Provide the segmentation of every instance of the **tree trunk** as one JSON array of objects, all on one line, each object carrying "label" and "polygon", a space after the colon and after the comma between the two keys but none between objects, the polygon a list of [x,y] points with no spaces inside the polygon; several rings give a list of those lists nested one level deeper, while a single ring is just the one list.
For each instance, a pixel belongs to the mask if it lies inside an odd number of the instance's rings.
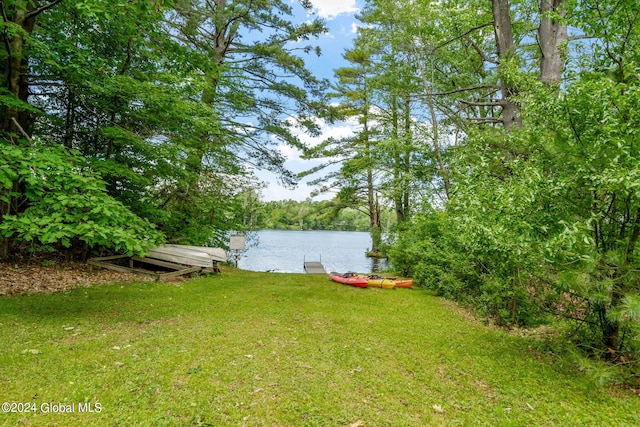
[{"label": "tree trunk", "polygon": [[404,168],[400,145],[399,118],[399,109],[396,95],[393,95],[392,100],[392,135],[394,139],[393,150],[393,199],[396,215],[397,222],[400,223],[404,221],[405,217],[404,213],[402,184]]},{"label": "tree trunk", "polygon": [[[200,46],[209,52],[209,59],[211,66],[205,72],[205,78],[206,86],[201,95],[201,102],[208,106],[215,106],[221,75],[221,70],[229,49],[236,35],[237,28],[234,26],[234,22],[242,17],[236,16],[225,16],[228,12],[228,0],[217,0],[213,2],[207,2],[208,8],[207,13],[215,17],[216,25],[207,37],[208,46]],[[197,145],[191,148],[187,156],[186,165],[188,172],[192,174],[192,179],[188,185],[198,188],[203,169],[203,160],[214,138],[211,131],[206,131],[198,135]],[[187,16],[193,13],[189,5],[179,12]],[[189,38],[188,29],[184,27],[185,37]]]},{"label": "tree trunk", "polygon": [[[619,307],[625,297],[628,293],[625,284],[635,251],[637,243],[640,238],[640,208],[638,208],[634,220],[629,216],[627,222],[632,222],[633,226],[627,245],[625,253],[625,257],[622,264],[616,273],[615,281],[611,293],[611,309],[615,309]],[[619,321],[610,319],[606,314],[606,309],[602,308],[604,315],[601,315],[601,327],[603,336],[604,346],[608,353],[607,357],[612,360],[617,359],[621,348],[623,344],[620,337],[620,332],[621,326]]]},{"label": "tree trunk", "polygon": [[566,23],[558,20],[554,15],[558,15],[561,19],[566,16],[566,11],[564,5],[564,0],[540,0],[540,24],[538,30],[538,41],[541,53],[540,66],[540,80],[544,83],[557,89],[559,89],[565,64],[565,59],[560,48],[568,42],[568,32]]},{"label": "tree trunk", "polygon": [[438,121],[433,100],[433,93],[430,91],[427,98],[431,116],[431,123],[434,153],[440,174],[443,181],[446,198],[449,199],[450,193],[450,182],[447,170],[442,157],[440,144],[439,141],[439,132]]},{"label": "tree trunk", "polygon": [[620,322],[608,320],[606,308],[602,307],[600,313],[601,329],[603,336],[603,342],[604,348],[607,352],[606,357],[610,360],[616,360],[619,354],[620,342]]},{"label": "tree trunk", "polygon": [[[515,45],[514,47],[512,24],[510,14],[510,5],[509,0],[492,0],[492,9],[494,21],[494,29],[499,67],[503,68],[509,66],[509,62],[515,58]],[[509,130],[521,127],[522,123],[520,113],[520,107],[514,103],[512,98],[517,92],[515,86],[503,78],[501,78],[500,85],[501,92],[502,120],[505,129]]]},{"label": "tree trunk", "polygon": [[366,140],[366,146],[367,156],[369,156],[369,163],[367,166],[367,198],[368,212],[370,220],[370,224],[372,240],[372,245],[371,252],[378,252],[378,239],[376,236],[376,226],[380,226],[379,210],[376,205],[377,203],[375,196],[373,173],[373,169],[371,165],[371,144],[369,140],[368,129],[368,116],[365,112],[363,133],[364,133]]},{"label": "tree trunk", "polygon": [[365,81],[363,104],[363,115],[362,119],[363,127],[363,133],[365,150],[368,161],[366,173],[367,187],[366,186],[368,214],[370,219],[370,232],[372,239],[372,247],[370,252],[374,255],[378,253],[381,241],[381,229],[380,210],[374,186],[373,165],[373,160],[371,154],[373,144],[370,139],[369,130],[369,101],[367,95],[368,91]]},{"label": "tree trunk", "polygon": [[403,161],[402,168],[404,175],[401,185],[402,191],[402,218],[398,218],[399,223],[406,221],[408,219],[410,212],[410,182],[411,178],[408,172],[411,166],[411,155],[413,139],[412,130],[411,103],[409,95],[405,96],[404,123],[403,147],[402,160]]},{"label": "tree trunk", "polygon": [[371,232],[370,232],[372,240],[371,255],[375,257],[380,255],[380,249],[382,241],[382,235],[381,218],[380,211],[379,202],[376,195],[374,195],[374,201],[370,207],[371,217]]},{"label": "tree trunk", "polygon": [[403,212],[402,211],[401,195],[399,189],[399,185],[401,181],[400,155],[399,144],[399,113],[398,108],[397,95],[393,94],[392,97],[391,107],[392,111],[392,135],[394,140],[393,149],[393,184],[392,191],[397,219],[400,223]]},{"label": "tree trunk", "polygon": [[[0,35],[0,43],[9,51],[5,52],[8,56],[6,68],[3,78],[2,86],[17,98],[26,103],[28,102],[29,87],[28,74],[28,66],[29,58],[26,49],[26,37],[32,33],[35,25],[35,16],[30,13],[34,5],[27,6],[24,1],[16,1],[14,9],[7,14],[7,20],[22,30],[10,33],[6,32]],[[16,107],[7,107],[5,112],[2,124],[3,135],[12,140],[13,136],[19,134],[23,138],[25,133],[30,136],[31,126],[33,121],[30,112],[22,110]],[[3,12],[7,13],[3,5]]]},{"label": "tree trunk", "polygon": [[[7,58],[2,67],[1,86],[22,102],[27,103],[29,94],[28,66],[29,62],[26,39],[33,31],[37,14],[36,4],[22,0],[17,0],[12,8],[7,8],[4,4],[0,5],[4,19],[21,29],[10,33],[6,31],[0,34],[0,46],[4,47]],[[32,113],[14,106],[0,108],[2,114],[0,136],[5,144],[18,144],[17,139],[22,138],[30,142],[30,135],[33,122]],[[24,189],[15,181],[11,192],[15,193],[8,196],[8,202],[0,204],[0,222],[5,215],[12,215],[18,213],[19,206],[26,206],[18,202],[24,198]],[[11,239],[2,237],[0,241],[0,259],[8,259],[11,253]]]},{"label": "tree trunk", "polygon": [[[449,175],[443,160],[439,140],[439,134],[437,114],[435,108],[433,96],[433,90],[427,79],[426,72],[424,65],[420,62],[419,64],[423,86],[427,94],[427,103],[430,111],[433,143],[434,153],[439,172],[444,184],[445,194],[448,200],[450,193],[450,182]],[[433,80],[433,70],[432,68],[432,82]]]}]

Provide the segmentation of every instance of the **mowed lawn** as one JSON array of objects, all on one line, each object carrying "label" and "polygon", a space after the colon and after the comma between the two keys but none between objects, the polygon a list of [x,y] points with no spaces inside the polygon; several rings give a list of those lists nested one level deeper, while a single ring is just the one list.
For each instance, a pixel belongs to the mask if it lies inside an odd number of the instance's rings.
[{"label": "mowed lawn", "polygon": [[640,398],[629,390],[593,387],[586,376],[548,354],[540,353],[533,338],[517,337],[478,323],[449,303],[420,290],[359,289],[333,283],[324,276],[258,273],[226,270],[221,275],[174,284],[147,283],[81,288],[65,294],[0,297],[0,402],[28,403],[35,412],[0,412],[0,426],[422,426],[453,425],[529,426],[640,425]]}]

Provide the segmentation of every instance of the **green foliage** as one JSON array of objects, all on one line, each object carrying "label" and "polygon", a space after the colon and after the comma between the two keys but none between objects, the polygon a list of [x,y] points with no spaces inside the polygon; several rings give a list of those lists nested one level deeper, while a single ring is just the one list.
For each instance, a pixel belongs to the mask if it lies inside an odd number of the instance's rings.
[{"label": "green foliage", "polygon": [[[444,153],[448,168],[439,168],[442,177],[450,176],[452,185],[446,202],[433,204],[432,198],[424,198],[424,213],[400,229],[391,257],[396,268],[415,277],[421,284],[448,297],[472,304],[478,311],[502,324],[532,325],[547,320],[549,313],[574,322],[573,338],[578,346],[592,354],[616,361],[639,358],[637,303],[640,293],[640,258],[636,249],[640,233],[640,154],[636,138],[640,127],[640,90],[637,65],[640,58],[638,6],[635,2],[597,1],[559,2],[552,16],[591,37],[588,42],[573,42],[556,47],[568,58],[562,86],[540,83],[541,51],[525,42],[537,27],[530,24],[542,18],[530,2],[510,2],[514,49],[497,62],[491,34],[491,7],[499,3],[453,2],[420,4],[421,19],[412,19],[416,5],[409,5],[410,13],[386,0],[370,1],[363,15],[380,28],[394,24],[393,31],[378,38],[388,53],[383,62],[391,69],[393,53],[411,51],[398,42],[403,39],[416,48],[413,53],[414,68],[405,71],[421,78],[426,94],[433,97],[432,120],[450,127],[450,141]],[[501,122],[495,113],[509,103],[521,113],[523,128],[509,132],[486,126],[472,127],[465,117],[475,117],[474,124]],[[432,171],[425,170],[424,180],[436,188],[439,183]]]},{"label": "green foliage", "polygon": [[35,250],[66,248],[82,243],[91,248],[102,247],[112,251],[143,255],[148,248],[162,242],[164,238],[151,223],[138,217],[120,202],[108,195],[104,183],[87,167],[86,162],[79,154],[58,146],[37,144],[32,147],[21,147],[3,144],[0,160],[0,182],[2,189],[0,201],[8,203],[16,182],[22,189],[28,208],[16,215],[4,215],[0,224],[0,233],[6,237],[11,237],[16,248],[25,245]]},{"label": "green foliage", "polygon": [[38,110],[34,107],[29,104],[22,101],[13,94],[4,88],[0,88],[0,108],[13,108],[17,110],[25,111],[38,112]]},{"label": "green foliage", "polygon": [[[299,56],[299,52],[310,53],[313,49],[305,43],[325,32],[324,23],[318,18],[299,24],[294,22],[292,5],[280,0],[272,0],[257,2],[243,0],[234,2],[176,2],[165,24],[169,33],[179,35],[180,44],[188,53],[187,62],[193,65],[201,76],[200,97],[204,111],[214,111],[218,118],[216,132],[206,131],[195,136],[201,141],[194,148],[208,154],[204,149],[210,144],[215,151],[219,143],[231,146],[237,162],[245,159],[251,164],[277,172],[285,182],[295,182],[295,177],[284,169],[284,159],[276,146],[281,143],[299,148],[305,146],[299,137],[300,131],[318,135],[318,125],[315,117],[330,116],[331,110],[323,101],[327,83],[318,79],[305,67],[304,56]],[[311,12],[311,5],[300,3]],[[191,57],[199,59],[192,62]]]},{"label": "green foliage", "polygon": [[636,303],[640,289],[640,258],[636,251],[639,228],[640,201],[636,196],[640,183],[638,168],[640,156],[635,139],[640,101],[640,92],[636,82],[623,84],[609,79],[585,77],[567,88],[567,94],[559,98],[549,97],[543,88],[530,94],[528,112],[529,126],[517,133],[483,131],[471,135],[465,144],[455,150],[455,197],[448,201],[446,214],[420,217],[399,239],[393,260],[427,286],[446,296],[473,303],[479,311],[503,324],[535,324],[544,320],[548,312],[579,320],[579,346],[591,349],[608,358],[637,353],[638,322]]},{"label": "green foliage", "polygon": [[[218,116],[195,99],[202,89],[202,79],[195,70],[200,57],[189,57],[185,48],[171,39],[162,27],[162,13],[146,1],[117,5],[64,2],[43,17],[37,34],[38,48],[34,55],[34,73],[55,76],[65,85],[40,86],[32,98],[34,103],[48,114],[35,125],[34,134],[45,134],[68,147],[78,150],[106,183],[109,194],[124,204],[135,214],[155,224],[172,240],[179,239],[185,243],[199,244],[213,236],[213,229],[222,224],[209,213],[223,205],[218,191],[198,188],[199,171],[193,171],[188,166],[189,157],[201,143],[195,135],[216,130]],[[214,149],[207,145],[205,149],[216,172],[234,174],[240,169],[231,163],[229,151],[222,144]],[[69,33],[69,37],[60,40],[59,33]]]},{"label": "green foliage", "polygon": [[566,96],[558,102],[562,106],[556,119],[547,125],[553,133],[549,139],[550,151],[549,168],[555,172],[553,190],[563,229],[547,244],[547,250],[553,255],[554,265],[568,273],[563,276],[577,275],[581,280],[568,280],[559,286],[584,302],[577,308],[584,316],[593,333],[590,341],[609,352],[629,350],[637,351],[638,320],[635,316],[634,302],[640,293],[640,277],[637,273],[640,261],[636,248],[640,230],[640,201],[637,197],[640,181],[638,166],[640,158],[636,134],[640,119],[637,113],[640,103],[640,85],[635,81],[624,83],[599,75],[587,75],[570,87]]},{"label": "green foliage", "polygon": [[207,246],[213,245],[224,247],[228,244],[227,231],[241,231],[250,229],[251,225],[244,222],[245,208],[242,190],[251,191],[253,183],[249,180],[243,180],[238,176],[231,182],[225,180],[226,177],[213,174],[203,175],[199,178],[197,187],[176,187],[168,186],[162,189],[162,195],[169,194],[160,211],[163,216],[156,218],[156,222],[161,230],[165,232],[173,242],[184,244],[191,244]]},{"label": "green foliage", "polygon": [[[75,0],[52,3],[34,13],[33,33],[17,24],[1,21],[0,60],[7,62],[10,54],[23,56],[24,67],[11,71],[2,66],[0,76],[14,75],[21,88],[0,88],[0,113],[11,109],[23,112],[18,118],[22,127],[18,129],[7,119],[2,130],[9,141],[26,135],[47,140],[79,152],[94,175],[105,182],[108,194],[133,214],[156,225],[170,240],[190,244],[224,243],[227,230],[243,230],[241,192],[256,188],[247,164],[279,172],[284,181],[292,181],[295,177],[283,168],[284,159],[275,146],[282,142],[301,148],[300,130],[317,135],[318,127],[315,117],[331,110],[320,102],[325,85],[306,69],[303,57],[298,55],[299,44],[321,34],[325,25],[318,19],[300,24],[292,22],[292,6],[280,0],[238,3]],[[0,173],[0,183],[13,188],[3,199],[16,218],[36,210],[10,171]],[[5,11],[10,19],[16,18],[15,8],[38,9],[38,2],[12,2]],[[5,50],[11,47],[10,38],[19,33],[26,45],[22,52]],[[55,229],[39,237],[48,243],[52,236],[74,233]],[[13,221],[11,227],[26,236],[33,237]],[[100,209],[106,212],[117,211],[111,204]],[[61,209],[67,208],[64,201],[53,205]],[[306,46],[299,51],[307,55],[312,49]],[[101,199],[87,200],[86,203],[102,203]],[[123,248],[128,251],[134,249],[129,242]],[[5,217],[5,227],[14,217]],[[216,29],[225,35],[212,36]]]},{"label": "green foliage", "polygon": [[498,228],[492,229],[468,212],[461,216],[443,212],[434,212],[416,216],[409,227],[401,233],[390,252],[390,260],[395,269],[403,274],[413,277],[419,285],[435,291],[442,296],[472,305],[481,316],[503,325],[535,325],[544,320],[538,304],[541,297],[531,286],[532,274],[523,267],[526,259],[510,255],[513,248],[502,248],[495,243],[501,242],[496,235],[491,239],[490,234],[505,231]]}]

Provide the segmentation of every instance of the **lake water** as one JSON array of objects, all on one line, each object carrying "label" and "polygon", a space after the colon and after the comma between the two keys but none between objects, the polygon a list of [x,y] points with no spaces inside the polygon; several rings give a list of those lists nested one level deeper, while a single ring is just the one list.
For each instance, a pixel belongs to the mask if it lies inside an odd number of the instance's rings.
[{"label": "lake water", "polygon": [[371,241],[369,233],[364,232],[261,230],[247,236],[247,250],[242,254],[237,267],[247,270],[298,273],[304,273],[303,266],[304,261],[321,261],[327,272],[333,271],[342,272],[353,271],[365,273],[378,271],[387,266],[386,261],[372,259],[365,256],[366,251],[370,249]]}]

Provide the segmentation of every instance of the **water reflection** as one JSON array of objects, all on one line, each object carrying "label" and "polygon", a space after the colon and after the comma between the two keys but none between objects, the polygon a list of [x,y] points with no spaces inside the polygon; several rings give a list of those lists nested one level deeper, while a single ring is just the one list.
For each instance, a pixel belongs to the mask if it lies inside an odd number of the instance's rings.
[{"label": "water reflection", "polygon": [[387,268],[389,264],[388,265],[388,260],[383,258],[370,258],[371,260],[371,272],[380,272]]}]

